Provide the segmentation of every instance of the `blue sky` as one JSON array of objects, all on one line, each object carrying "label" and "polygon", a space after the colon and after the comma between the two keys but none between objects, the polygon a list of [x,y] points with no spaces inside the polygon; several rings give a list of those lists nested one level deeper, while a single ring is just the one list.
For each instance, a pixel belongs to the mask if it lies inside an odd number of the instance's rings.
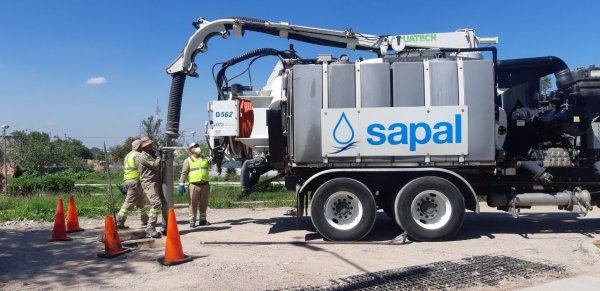
[{"label": "blue sky", "polygon": [[[459,28],[474,28],[479,36],[499,36],[499,59],[553,55],[560,57],[572,68],[594,64],[600,65],[600,27],[597,16],[600,6],[599,1],[425,1],[423,5],[413,1],[137,1],[66,0],[46,1],[20,0],[0,0],[0,123],[12,125],[9,130],[34,130],[80,139],[88,146],[101,146],[104,140],[110,146],[122,143],[126,137],[138,135],[140,120],[155,113],[157,102],[161,109],[161,117],[166,120],[166,109],[171,77],[164,72],[194,31],[190,23],[200,17],[212,20],[229,16],[244,16],[301,25],[343,30],[349,28],[359,32],[373,34],[403,34],[453,31]],[[186,83],[180,128],[191,141],[191,129],[201,133],[207,116],[205,103],[215,98],[215,90],[210,73],[211,65],[256,48],[269,47],[285,50],[291,42],[302,57],[313,57],[320,53],[341,54],[342,50],[303,44],[273,37],[248,33],[245,38],[233,37],[228,40],[212,39],[208,52],[197,57],[200,78],[189,78]],[[264,58],[253,67],[253,85],[258,89],[267,78],[275,59]],[[352,58],[364,55],[360,53],[350,53]]]}]

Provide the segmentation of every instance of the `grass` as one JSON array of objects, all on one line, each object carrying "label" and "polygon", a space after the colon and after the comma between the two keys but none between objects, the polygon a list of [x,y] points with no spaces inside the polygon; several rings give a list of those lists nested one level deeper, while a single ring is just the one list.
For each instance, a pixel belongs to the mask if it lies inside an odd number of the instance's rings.
[{"label": "grass", "polygon": [[[38,195],[18,196],[4,196],[0,197],[0,221],[26,219],[40,221],[53,221],[54,219],[58,199],[62,197],[65,214],[67,210],[70,195],[62,194],[36,194]],[[109,195],[74,194],[78,215],[84,217],[99,217],[110,214],[109,207],[110,203]],[[115,195],[115,205],[120,206],[124,199],[123,195]]]},{"label": "grass", "polygon": [[[76,184],[108,184],[108,176],[106,172],[87,172],[85,173],[77,173],[65,174],[65,176],[69,177],[75,180]],[[211,177],[211,181],[224,182],[239,182],[241,178],[237,175],[225,175],[227,176]],[[113,184],[121,183],[123,178],[123,171],[117,171],[115,172],[111,171],[110,173],[111,179]],[[178,181],[179,176],[174,177],[174,181]]]},{"label": "grass", "polygon": [[[245,208],[268,207],[291,207],[295,206],[295,192],[285,191],[277,188],[275,189],[265,189],[267,191],[255,192],[246,197],[239,199],[238,198],[241,192],[241,188],[234,186],[229,186],[213,185],[211,188],[211,194],[209,202],[209,207],[217,209],[232,208]],[[174,191],[174,203],[188,203],[188,193],[181,195]]]},{"label": "grass", "polygon": [[[108,184],[108,176],[106,172],[80,172],[78,173],[65,173],[64,175],[73,179],[74,179],[76,184]],[[122,171],[115,172],[111,170],[110,174],[113,184],[121,182],[123,175]]]},{"label": "grass", "polygon": [[[53,221],[55,214],[58,199],[62,197],[65,214],[67,210],[70,194],[41,193],[27,196],[0,196],[0,222],[5,221],[25,219],[39,221]],[[271,187],[265,191],[252,193],[249,197],[238,199],[241,189],[234,186],[222,186],[212,185],[211,190],[211,196],[209,202],[209,207],[214,209],[235,208],[280,207],[295,207],[295,193],[283,191],[277,187]],[[110,206],[111,202],[110,195],[100,188],[95,189],[101,193],[73,193],[79,217],[99,218],[105,215],[111,215]],[[125,196],[115,189],[113,191],[115,207],[118,211],[124,200]],[[188,203],[188,192],[180,196],[175,189],[173,195],[175,204]],[[146,200],[146,205],[150,204]]]}]

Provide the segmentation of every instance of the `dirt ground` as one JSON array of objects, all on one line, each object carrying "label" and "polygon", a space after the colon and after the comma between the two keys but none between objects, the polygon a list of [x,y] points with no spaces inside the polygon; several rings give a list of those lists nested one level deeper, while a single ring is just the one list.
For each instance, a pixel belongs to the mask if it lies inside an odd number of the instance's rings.
[{"label": "dirt ground", "polygon": [[[194,257],[193,261],[182,265],[167,267],[157,264],[156,259],[164,255],[164,238],[158,240],[152,245],[141,246],[132,252],[114,259],[98,259],[96,253],[103,250],[103,245],[97,241],[97,235],[104,228],[101,220],[81,219],[80,224],[87,231],[69,234],[73,241],[47,243],[51,235],[52,223],[20,222],[8,222],[0,225],[0,290],[77,289],[158,290],[167,288],[175,290],[258,290],[331,285],[345,276],[484,255],[503,255],[534,262],[557,264],[566,268],[565,277],[579,285],[566,282],[562,284],[577,290],[598,290],[600,283],[600,252],[592,243],[600,240],[600,210],[596,209],[585,218],[566,212],[559,212],[553,208],[536,208],[524,211],[518,220],[506,213],[499,212],[482,204],[482,214],[467,213],[462,230],[454,240],[450,242],[391,244],[385,242],[398,236],[402,231],[381,211],[373,231],[364,241],[370,244],[322,244],[323,240],[315,231],[308,216],[299,220],[282,214],[289,209],[239,209],[209,210],[208,216],[213,225],[191,229],[187,225],[187,209],[176,210],[184,253]],[[535,280],[516,280],[509,284],[487,289],[515,289],[533,287],[541,290],[566,289],[555,277]],[[289,241],[309,241],[315,244],[290,244]],[[136,217],[131,217],[128,223],[134,226],[138,223]],[[550,211],[554,213],[537,213],[541,211]]]}]

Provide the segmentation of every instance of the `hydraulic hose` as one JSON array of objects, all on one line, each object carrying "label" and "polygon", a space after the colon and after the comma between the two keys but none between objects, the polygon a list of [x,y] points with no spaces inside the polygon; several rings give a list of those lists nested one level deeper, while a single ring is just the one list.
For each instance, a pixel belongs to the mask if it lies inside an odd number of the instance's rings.
[{"label": "hydraulic hose", "polygon": [[519,168],[523,168],[528,171],[531,175],[534,181],[539,181],[550,182],[553,176],[546,172],[546,168],[540,166],[534,161],[518,161],[517,163],[517,167]]},{"label": "hydraulic hose", "polygon": [[179,138],[179,128],[181,108],[183,91],[184,86],[186,77],[185,73],[181,72],[177,72],[172,75],[172,82],[170,90],[168,107],[167,124],[166,134],[169,138],[174,139]]},{"label": "hydraulic hose", "polygon": [[243,162],[240,173],[240,185],[241,185],[243,189],[245,189],[254,185],[259,180],[255,179],[254,180],[256,181],[252,181],[251,176],[251,170],[248,168],[249,160],[247,160]]},{"label": "hydraulic hose", "polygon": [[263,24],[268,22],[265,20],[253,18],[245,17],[224,17],[227,19],[232,19],[241,20],[249,22],[253,22]]},{"label": "hydraulic hose", "polygon": [[271,48],[260,48],[248,52],[230,59],[222,64],[222,66],[215,78],[216,80],[216,85],[219,92],[219,100],[226,99],[222,90],[223,83],[223,79],[227,68],[236,64],[255,57],[261,56],[274,55],[274,56],[279,55],[283,55],[289,58],[289,55],[281,51]]}]

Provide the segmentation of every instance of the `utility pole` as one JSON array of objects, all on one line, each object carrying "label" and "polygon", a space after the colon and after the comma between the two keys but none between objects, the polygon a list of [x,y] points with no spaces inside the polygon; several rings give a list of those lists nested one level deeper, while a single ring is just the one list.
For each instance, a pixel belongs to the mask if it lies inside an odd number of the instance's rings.
[{"label": "utility pole", "polygon": [[9,127],[9,125],[5,124],[0,127],[4,130],[3,131],[4,152],[3,157],[3,176],[5,180],[3,192],[6,194],[8,186],[7,168],[6,155],[7,157],[6,146],[6,129],[10,128]]},{"label": "utility pole", "polygon": [[196,142],[195,139],[195,135],[196,131],[194,130],[191,131],[192,137],[192,142]]}]

